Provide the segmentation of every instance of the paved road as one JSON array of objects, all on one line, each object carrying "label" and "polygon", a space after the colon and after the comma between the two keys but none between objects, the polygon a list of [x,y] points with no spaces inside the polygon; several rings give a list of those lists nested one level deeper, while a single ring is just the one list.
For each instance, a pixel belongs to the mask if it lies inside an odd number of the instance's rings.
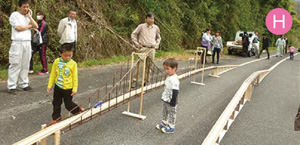
[{"label": "paved road", "polygon": [[[190,84],[190,78],[181,82],[180,100],[180,104],[178,108],[178,119],[176,133],[172,135],[164,135],[154,129],[155,124],[158,122],[161,116],[161,106],[160,97],[162,89],[157,90],[146,94],[143,113],[147,116],[146,120],[142,121],[123,116],[120,113],[125,109],[125,105],[96,119],[63,135],[63,144],[100,144],[130,144],[159,144],[163,143],[168,144],[197,144],[201,143],[219,116],[243,81],[254,71],[268,68],[282,58],[273,58],[270,60],[263,60],[231,71],[225,74],[219,79],[205,77],[206,86],[202,87]],[[52,97],[45,93],[48,76],[31,76],[31,85],[35,88],[35,92],[28,93],[20,91],[17,95],[13,96],[6,93],[6,83],[0,83],[0,144],[10,144],[30,135],[40,129],[40,125],[46,123],[50,122],[51,118],[52,107],[50,101]],[[75,101],[85,100],[97,87],[110,78],[112,72],[117,70],[118,65],[97,67],[90,69],[84,69],[79,71],[79,94]],[[220,62],[223,64],[238,64],[255,59],[253,58],[230,57]],[[187,62],[180,62],[181,68],[187,67]],[[137,111],[138,98],[134,103]],[[156,63],[161,64],[161,62]]]},{"label": "paved road", "polygon": [[[224,74],[221,79],[210,78],[206,77],[206,86],[202,87],[190,84],[191,79],[181,81],[179,105],[178,108],[178,117],[176,131],[173,135],[166,135],[155,129],[154,127],[161,117],[161,105],[160,96],[163,89],[159,89],[150,93],[145,96],[144,113],[147,117],[146,121],[141,121],[119,114],[126,109],[125,106],[117,109],[113,111],[108,115],[100,117],[90,122],[83,127],[76,128],[71,132],[66,133],[63,139],[63,144],[126,144],[173,144],[196,144],[201,144],[204,139],[237,90],[245,79],[253,72],[259,70],[266,69],[278,62],[282,58],[274,58],[270,60],[265,60],[242,67],[236,69]],[[134,101],[135,103],[135,110],[138,110],[137,106],[139,101],[138,99]],[[85,137],[81,136],[85,133]]]},{"label": "paved road", "polygon": [[294,132],[294,121],[298,106],[300,105],[300,67],[299,63],[300,61],[300,57],[296,56],[294,61],[287,60],[280,65],[267,76],[259,86],[254,89],[253,96],[251,102],[247,103],[231,127],[229,131],[225,136],[221,143],[223,145],[300,145],[300,132]]}]

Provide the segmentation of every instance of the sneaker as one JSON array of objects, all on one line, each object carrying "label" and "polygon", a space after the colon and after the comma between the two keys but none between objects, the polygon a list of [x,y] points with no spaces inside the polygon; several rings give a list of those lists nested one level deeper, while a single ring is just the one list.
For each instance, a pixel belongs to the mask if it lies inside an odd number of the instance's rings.
[{"label": "sneaker", "polygon": [[17,89],[10,89],[9,88],[8,93],[11,94],[15,95],[17,91]]},{"label": "sneaker", "polygon": [[49,125],[50,126],[55,124],[59,122],[60,120],[61,122],[61,118],[60,118],[56,120],[52,120]]},{"label": "sneaker", "polygon": [[156,129],[160,130],[166,126],[162,121],[161,123],[156,125]]},{"label": "sneaker", "polygon": [[42,71],[38,72],[39,75],[48,74],[50,72],[46,71],[48,72],[43,72]]},{"label": "sneaker", "polygon": [[55,124],[59,121],[55,120],[52,120],[49,125],[50,126]]},{"label": "sneaker", "polygon": [[84,108],[80,107],[80,112],[84,112],[86,110]]},{"label": "sneaker", "polygon": [[175,129],[168,126],[169,127],[165,127],[160,130],[164,133],[174,133]]},{"label": "sneaker", "polygon": [[32,91],[34,90],[29,86],[26,87],[22,89],[25,91],[33,92]]},{"label": "sneaker", "polygon": [[29,73],[32,74],[35,72],[33,70],[29,70]]}]

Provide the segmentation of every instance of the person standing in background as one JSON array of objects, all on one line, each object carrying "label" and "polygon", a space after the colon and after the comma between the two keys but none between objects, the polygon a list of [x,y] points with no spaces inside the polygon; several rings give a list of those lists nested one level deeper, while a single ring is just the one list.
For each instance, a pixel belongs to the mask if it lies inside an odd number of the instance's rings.
[{"label": "person standing in background", "polygon": [[[208,53],[209,48],[210,50],[212,38],[211,33],[211,31],[208,27],[202,37],[202,39],[201,46],[206,48],[206,57]],[[204,53],[202,53],[201,60],[202,65],[203,63],[204,57]],[[205,61],[206,63],[206,59],[205,57]]]},{"label": "person standing in background", "polygon": [[285,45],[286,40],[285,42],[284,37],[282,34],[281,38],[280,38],[276,41],[277,51],[276,57],[280,56],[281,58],[283,55],[283,48],[284,48],[286,44]]},{"label": "person standing in background", "polygon": [[258,36],[258,32],[255,32],[254,39],[253,37],[252,45],[253,45],[256,57],[259,58],[259,42],[260,40]]},{"label": "person standing in background", "polygon": [[214,62],[215,58],[215,53],[217,53],[217,64],[219,64],[220,53],[223,48],[222,39],[221,35],[220,37],[220,33],[218,30],[215,35],[216,36],[213,36],[212,42],[213,46],[212,49],[213,47],[212,62],[213,64],[215,61]]},{"label": "person standing in background", "polygon": [[247,57],[248,53],[249,44],[250,44],[249,38],[247,32],[244,32],[244,34],[242,38],[242,43],[244,55],[244,57]]},{"label": "person standing in background", "polygon": [[76,51],[77,33],[77,23],[75,17],[76,19],[76,14],[77,14],[76,10],[70,10],[69,12],[69,16],[61,20],[60,21],[57,31],[59,38],[60,36],[60,41],[58,41],[62,44],[68,43],[72,44],[73,50],[74,48],[74,54]]},{"label": "person standing in background", "polygon": [[31,56],[31,29],[33,28],[38,29],[38,25],[36,21],[32,17],[32,12],[29,8],[29,0],[19,0],[18,5],[19,7],[19,11],[13,12],[9,18],[9,21],[12,27],[12,32],[11,37],[12,43],[9,52],[9,63],[10,63],[8,71],[8,78],[7,85],[9,94],[16,94],[17,89],[17,85],[25,91],[32,91],[32,89],[29,85],[29,80],[28,75],[29,67]]},{"label": "person standing in background", "polygon": [[42,70],[37,74],[48,74],[47,62],[46,55],[46,47],[49,40],[48,25],[49,24],[45,21],[46,17],[46,15],[41,11],[39,10],[36,12],[37,16],[38,24],[39,28],[38,30],[41,34],[42,39],[43,43],[37,46],[38,45],[34,44],[32,46],[32,55],[30,63],[29,73],[33,73],[33,57],[36,52],[39,52],[40,60],[43,67]]},{"label": "person standing in background", "polygon": [[266,34],[263,34],[262,49],[260,50],[260,54],[259,52],[258,58],[260,58],[261,53],[262,55],[263,50],[266,50],[268,58],[267,56],[267,59],[271,59],[270,58],[269,50],[270,42]]},{"label": "person standing in background", "polygon": [[[154,24],[154,19],[155,17],[153,13],[149,12],[146,16],[146,23],[141,24],[132,32],[131,37],[134,44],[137,48],[138,49],[138,53],[145,53],[150,60],[146,59],[146,74],[144,80],[145,84],[150,81],[150,78],[152,73],[151,71],[153,66],[151,62],[149,61],[154,61],[155,57],[155,52],[159,47],[161,41],[160,30],[158,26]],[[142,65],[139,65],[139,69],[135,69],[134,77],[135,79],[137,75],[138,76],[137,72],[142,72]],[[135,87],[134,85],[135,83],[133,83],[131,87],[133,88]],[[133,79],[134,82],[138,81],[134,79]],[[144,59],[141,57],[140,57],[140,58]]]},{"label": "person standing in background", "polygon": [[286,35],[284,35],[285,44],[286,44],[284,48],[284,54],[287,54],[288,51],[287,50],[288,46],[289,42],[288,44],[288,39]]}]

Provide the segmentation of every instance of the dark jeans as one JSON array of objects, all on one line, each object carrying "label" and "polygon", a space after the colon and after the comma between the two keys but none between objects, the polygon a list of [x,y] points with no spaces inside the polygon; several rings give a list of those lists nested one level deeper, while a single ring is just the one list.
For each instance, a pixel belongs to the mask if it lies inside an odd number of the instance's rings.
[{"label": "dark jeans", "polygon": [[53,98],[54,98],[52,103],[53,105],[53,112],[52,116],[53,120],[56,120],[60,118],[61,116],[61,105],[63,100],[65,105],[65,106],[68,111],[71,111],[72,114],[77,114],[81,111],[80,110],[79,106],[72,101],[73,97],[72,95],[71,97],[72,91],[72,89],[64,90],[60,88],[56,85],[55,85],[54,89],[54,93]]},{"label": "dark jeans", "polygon": [[48,71],[47,66],[46,50],[46,44],[43,44],[39,46],[33,46],[32,52],[32,56],[30,62],[30,68],[28,69],[33,70],[33,57],[36,52],[39,52],[40,60],[43,67],[44,68],[40,71],[45,72],[47,72]]},{"label": "dark jeans", "polygon": [[294,56],[294,52],[290,52],[290,59],[293,60]]},{"label": "dark jeans", "polygon": [[217,53],[217,63],[219,63],[220,51],[222,50],[219,48],[214,48],[212,56],[212,61],[214,64],[215,57],[215,53]]},{"label": "dark jeans", "polygon": [[287,43],[286,45],[283,51],[284,51],[284,54],[288,53],[287,48]]},{"label": "dark jeans", "polygon": [[259,56],[259,58],[262,53],[264,49],[265,51],[266,49],[267,53],[268,58],[267,56],[268,60],[270,57],[269,50],[268,46],[267,48],[262,48],[260,51]]},{"label": "dark jeans", "polygon": [[248,54],[248,46],[250,45],[243,45],[243,50],[245,58]]}]

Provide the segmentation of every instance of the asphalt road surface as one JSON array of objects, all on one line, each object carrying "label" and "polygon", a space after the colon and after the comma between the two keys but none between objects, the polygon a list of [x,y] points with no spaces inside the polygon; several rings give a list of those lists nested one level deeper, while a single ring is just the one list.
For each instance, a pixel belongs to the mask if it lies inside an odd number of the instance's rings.
[{"label": "asphalt road surface", "polygon": [[[63,134],[61,143],[65,145],[71,145],[78,144],[82,145],[99,144],[187,144],[201,144],[204,139],[241,84],[249,75],[258,70],[267,69],[282,59],[273,57],[269,60],[263,60],[237,68],[224,74],[218,79],[205,76],[205,80],[206,86],[201,86],[190,84],[192,78],[188,78],[182,81],[180,85],[180,94],[177,117],[176,130],[174,134],[163,134],[154,128],[161,118],[161,110],[162,108],[160,98],[163,88],[145,94],[144,103],[143,114],[147,116],[146,120],[142,121],[122,115],[121,112],[125,110],[127,106],[122,106],[112,111],[68,132]],[[0,145],[12,144],[40,130],[40,125],[51,122],[52,105],[51,104],[52,95],[47,95],[46,90],[48,75],[41,76],[30,76],[30,84],[36,90],[33,92],[27,92],[19,91],[17,95],[8,95],[5,82],[0,83]],[[102,86],[111,77],[111,73],[118,69],[118,65],[112,65],[108,66],[102,66],[89,69],[81,69],[79,72],[79,93],[74,100],[80,102],[86,99],[98,86]],[[254,57],[250,58],[245,58],[234,56],[221,61],[221,65],[230,64],[240,64],[255,59]],[[132,103],[132,111],[138,112],[139,99],[135,99]],[[295,103],[296,107],[291,107],[290,114],[295,115],[298,100],[288,100]],[[188,67],[188,62],[180,62],[179,67],[181,69]],[[294,64],[299,66],[299,59],[297,56]],[[287,76],[293,73],[290,71],[286,70]],[[198,74],[196,79],[200,80],[200,75]],[[161,67],[161,62],[155,62]],[[286,96],[286,91],[281,93]],[[271,79],[279,79],[276,76]],[[227,134],[224,139],[226,142]],[[286,66],[286,63],[281,64]],[[246,105],[245,110],[248,110]]]},{"label": "asphalt road surface", "polygon": [[300,84],[300,57],[296,56],[294,61],[288,60],[284,62],[276,68],[254,89],[253,96],[250,102],[247,103],[238,116],[221,143],[223,145],[300,145],[300,132],[294,132],[294,121],[300,101]]}]

